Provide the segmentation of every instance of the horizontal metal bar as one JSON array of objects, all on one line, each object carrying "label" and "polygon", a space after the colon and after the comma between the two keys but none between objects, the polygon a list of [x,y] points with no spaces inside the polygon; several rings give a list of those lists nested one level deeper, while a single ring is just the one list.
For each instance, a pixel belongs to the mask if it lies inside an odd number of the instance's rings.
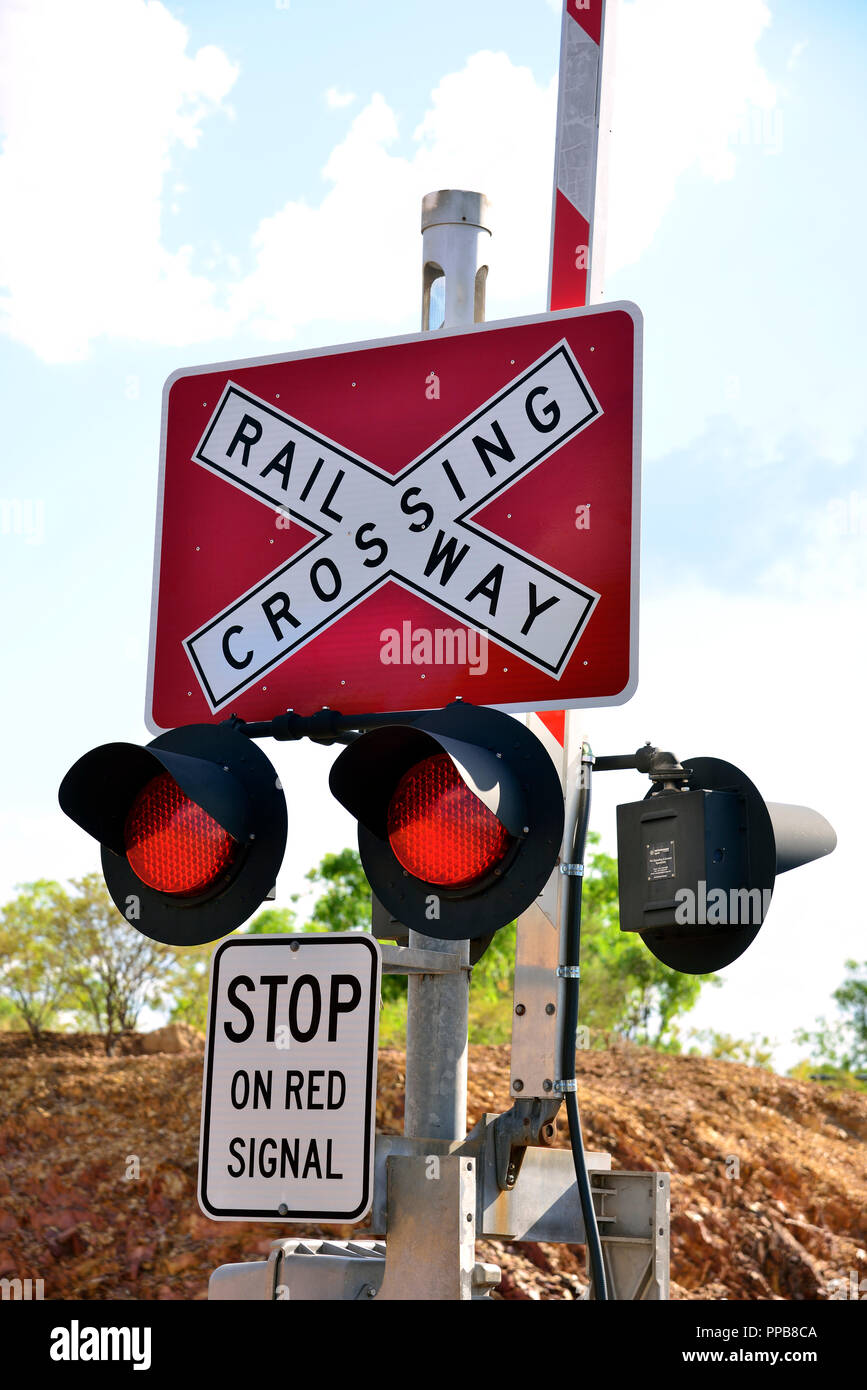
[{"label": "horizontal metal bar", "polygon": [[390,974],[450,974],[469,969],[458,954],[444,953],[400,946],[389,942],[380,942],[383,973]]},{"label": "horizontal metal bar", "polygon": [[399,711],[388,713],[373,713],[345,716],[338,711],[324,707],[310,716],[302,716],[290,710],[269,720],[253,721],[233,720],[235,727],[252,739],[272,737],[279,741],[294,741],[305,737],[324,742],[334,741],[345,742],[353,731],[359,732],[394,724],[410,723],[430,710]]},{"label": "horizontal metal bar", "polygon": [[650,773],[653,757],[660,751],[648,742],[633,754],[623,755],[604,755],[595,757],[593,767],[596,772],[619,770],[633,770],[643,773]]}]

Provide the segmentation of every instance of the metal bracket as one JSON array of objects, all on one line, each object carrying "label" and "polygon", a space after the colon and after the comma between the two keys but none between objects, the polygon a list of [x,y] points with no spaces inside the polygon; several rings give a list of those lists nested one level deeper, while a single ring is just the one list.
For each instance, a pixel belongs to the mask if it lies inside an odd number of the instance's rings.
[{"label": "metal bracket", "polygon": [[387,1160],[388,1230],[385,1272],[378,1297],[380,1301],[435,1300],[463,1301],[486,1296],[492,1283],[499,1282],[499,1270],[494,1266],[479,1266],[483,1277],[477,1284],[475,1256],[478,1160],[457,1154],[408,1156],[392,1155]]},{"label": "metal bracket", "polygon": [[516,1100],[510,1110],[499,1116],[493,1123],[493,1136],[496,1158],[496,1170],[498,1186],[502,1192],[514,1186],[519,1175],[527,1147],[555,1138],[553,1121],[561,1105],[561,1099],[526,1098]]},{"label": "metal bracket", "polygon": [[[621,1173],[593,1174],[593,1194],[597,1202],[609,1296],[619,1301],[666,1301],[669,1297],[670,1179],[668,1173],[652,1172],[641,1174]],[[614,1211],[603,1216],[606,1200],[613,1202]]]},{"label": "metal bracket", "polygon": [[458,973],[462,971],[469,972],[472,967],[461,959],[460,955],[453,953],[430,951],[380,942],[383,974],[421,974],[426,975]]},{"label": "metal bracket", "polygon": [[541,898],[518,918],[514,981],[514,1006],[510,1068],[510,1088],[513,1100],[520,1091],[523,1098],[534,1096],[544,1098],[551,1087],[544,1086],[557,1074],[558,983],[556,973],[560,949],[558,928],[550,918],[556,917],[556,895],[567,882],[555,868],[545,889],[551,900],[544,910]]},{"label": "metal bracket", "polygon": [[580,966],[572,966],[558,965],[556,973],[559,978],[580,979]]},{"label": "metal bracket", "polygon": [[584,863],[569,863],[561,862],[559,866],[560,873],[564,875],[580,877],[584,876]]},{"label": "metal bracket", "polygon": [[576,1078],[570,1078],[566,1079],[559,1079],[554,1081],[554,1090],[562,1095],[568,1092],[573,1092],[577,1091],[578,1084]]}]

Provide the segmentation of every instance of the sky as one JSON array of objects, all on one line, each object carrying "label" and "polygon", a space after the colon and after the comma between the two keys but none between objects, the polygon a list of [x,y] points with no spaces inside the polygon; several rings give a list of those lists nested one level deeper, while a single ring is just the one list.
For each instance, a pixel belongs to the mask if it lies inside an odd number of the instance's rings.
[{"label": "sky", "polygon": [[[56,790],[65,771],[86,749],[111,740],[148,741],[144,712],[162,384],[176,368],[418,332],[420,309],[420,202],[426,191],[450,187],[483,190],[493,206],[488,320],[545,311],[560,21],[558,0],[441,0],[436,8],[403,0],[164,4],[149,0],[6,0],[0,16],[0,348],[4,438],[0,470],[0,576],[5,677],[0,698],[7,745],[0,791],[0,902],[36,877],[68,879],[98,867],[98,848],[58,811]],[[848,958],[867,959],[861,871],[867,533],[867,392],[864,388],[864,261],[867,13],[857,0],[623,0],[618,28],[604,298],[638,303],[645,325],[639,687],[628,705],[581,713],[594,752],[630,752],[647,740],[684,756],[720,756],[744,769],[767,799],[816,806],[838,831],[834,855],[781,878],[759,939],[690,1016],[692,1026],[773,1039],[779,1066],[798,1060],[792,1033],[827,1012]],[[286,904],[324,853],[355,842],[354,824],[328,794],[329,749],[269,746],[289,798],[289,842],[277,898]],[[597,776],[592,824],[615,852],[614,806],[645,794],[635,773]]]}]

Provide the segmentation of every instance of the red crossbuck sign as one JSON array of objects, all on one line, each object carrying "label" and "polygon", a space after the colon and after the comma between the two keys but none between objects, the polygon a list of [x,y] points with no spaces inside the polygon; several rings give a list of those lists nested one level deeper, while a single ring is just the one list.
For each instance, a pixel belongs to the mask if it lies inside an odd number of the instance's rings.
[{"label": "red crossbuck sign", "polygon": [[196,461],[298,520],[319,538],[190,636],[185,644],[213,709],[218,710],[390,579],[415,591],[541,669],[559,676],[599,596],[470,522],[473,513],[595,419],[601,410],[564,341],[428,451],[394,477],[229,382],[196,452]]},{"label": "red crossbuck sign", "polygon": [[[587,702],[584,692],[558,688],[604,596],[591,537],[595,524],[619,552],[620,589],[632,578],[634,514],[622,516],[627,533],[614,536],[611,525],[632,504],[637,420],[633,418],[636,318],[621,305],[599,310],[587,356],[607,387],[612,335],[627,329],[629,378],[606,403],[576,345],[576,323],[586,336],[588,312],[342,350],[300,358],[334,374],[335,419],[324,429],[320,400],[292,387],[294,358],[277,363],[241,363],[176,375],[167,388],[162,537],[158,539],[154,637],[152,648],[153,728],[201,717],[201,696],[211,719],[236,711],[249,717],[324,704],[344,710],[419,708],[456,696],[506,707]],[[570,498],[550,494],[547,525],[496,526],[492,509],[521,504],[530,477],[534,492],[543,484],[541,466],[599,430],[597,461],[573,478]],[[434,424],[425,447],[399,461],[400,438],[411,446],[419,432],[403,423],[405,380],[364,372],[372,350],[396,354],[424,343],[420,364],[435,359],[441,367],[419,376],[413,409],[420,422]],[[494,700],[477,670],[451,666],[446,699],[435,689],[449,658],[435,640],[444,620],[481,637],[493,647]],[[193,549],[197,495],[204,486],[203,527],[219,492],[223,515],[220,579],[197,561],[208,529]],[[250,536],[236,585],[227,587],[226,568],[249,521],[251,507],[291,553],[278,555]],[[207,373],[219,386],[204,402],[195,440],[189,433],[188,406],[172,413],[178,386]],[[344,354],[367,389],[355,397],[357,419],[338,430],[347,372],[334,370]],[[322,662],[323,645],[349,637],[348,623],[354,623],[339,685]],[[448,368],[476,362],[481,383],[492,377],[481,365],[493,351],[499,361],[495,391],[473,388],[473,374]],[[606,412],[627,402],[630,417],[614,429],[620,457],[610,457],[611,430],[602,433]],[[629,647],[634,592],[618,601],[621,646]],[[390,670],[383,633],[396,635],[409,671]],[[556,531],[565,532],[574,554],[564,568],[549,544]],[[168,470],[186,524],[178,531],[169,518]],[[290,369],[277,377],[284,390],[264,390],[264,367]],[[432,633],[427,662],[413,643],[417,631]],[[452,396],[449,428],[439,432],[445,390]],[[614,515],[605,518],[604,472],[616,503]],[[630,694],[623,678],[618,689],[598,694],[599,703]],[[178,647],[186,657],[185,694],[178,689]],[[535,699],[520,696],[531,673],[537,673]],[[585,536],[576,529],[576,512],[586,508]],[[436,611],[419,626],[420,603]],[[179,431],[190,443],[173,449]],[[179,627],[178,601],[189,625]],[[162,634],[173,628],[170,651]]]}]

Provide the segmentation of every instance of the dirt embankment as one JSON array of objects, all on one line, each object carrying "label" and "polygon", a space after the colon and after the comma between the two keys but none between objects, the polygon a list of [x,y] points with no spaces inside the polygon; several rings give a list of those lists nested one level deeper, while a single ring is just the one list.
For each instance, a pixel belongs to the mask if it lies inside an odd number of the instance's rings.
[{"label": "dirt embankment", "polygon": [[[672,1173],[672,1297],[707,1299],[816,1299],[830,1296],[834,1280],[867,1279],[867,1096],[799,1082],[735,1064],[627,1048],[583,1055],[579,1095],[586,1147],[611,1152],[615,1168],[664,1170]],[[198,1211],[196,1189],[201,1083],[201,1052],[143,1055],[139,1038],[124,1040],[115,1056],[106,1057],[99,1040],[63,1040],[32,1049],[24,1038],[0,1034],[0,1277],[43,1278],[45,1298],[126,1299],[206,1298],[208,1277],[217,1264],[263,1257],[273,1239],[316,1229],[211,1221]],[[479,1242],[478,1256],[502,1267],[501,1295],[514,1299],[579,1298],[585,1281],[581,1247]],[[470,1048],[470,1118],[508,1108],[508,1047]],[[377,1127],[384,1132],[402,1131],[404,1058],[396,1051],[380,1053]],[[318,1234],[364,1235],[360,1228],[331,1228]]]}]

